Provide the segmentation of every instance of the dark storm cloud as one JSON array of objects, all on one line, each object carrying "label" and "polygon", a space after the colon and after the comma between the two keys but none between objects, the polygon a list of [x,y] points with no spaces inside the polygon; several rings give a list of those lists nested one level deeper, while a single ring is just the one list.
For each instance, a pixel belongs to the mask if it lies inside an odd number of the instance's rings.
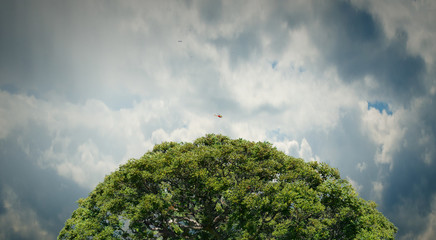
[{"label": "dark storm cloud", "polygon": [[215,1],[200,1],[199,3],[198,10],[202,19],[203,20],[207,23],[211,24],[215,24],[221,19],[222,15],[222,2],[221,0],[217,0]]},{"label": "dark storm cloud", "polygon": [[[56,61],[56,55],[60,49],[56,49],[55,39],[52,38],[56,33],[56,24],[59,24],[64,18],[68,18],[68,12],[59,13],[62,9],[58,9],[59,3],[50,7],[53,12],[49,11],[43,3],[40,7],[36,2],[26,1],[2,1],[1,14],[2,18],[0,30],[0,50],[2,53],[0,57],[0,61],[2,68],[2,85],[6,83],[20,89],[27,85],[26,91],[35,91],[35,83],[45,83],[42,87],[48,87],[47,80],[56,84],[55,79],[50,79],[53,75],[58,77],[62,76],[62,61]],[[58,14],[65,16],[57,21],[51,21],[49,15]],[[54,84],[53,88],[57,87]]]},{"label": "dark storm cloud", "polygon": [[319,49],[325,53],[326,61],[335,65],[344,81],[350,82],[362,80],[366,76],[373,76],[380,85],[380,87],[374,91],[378,95],[382,95],[387,94],[389,98],[397,100],[402,104],[406,103],[415,96],[423,94],[424,87],[423,82],[423,75],[426,69],[424,60],[419,56],[408,53],[406,46],[408,39],[407,33],[401,29],[397,29],[397,33],[394,39],[388,40],[383,31],[381,24],[376,17],[365,11],[352,6],[350,2],[346,1],[335,1],[326,3],[323,7],[317,6],[316,10],[319,14],[321,23],[321,29],[314,33],[314,40],[319,42],[316,44],[323,47]]},{"label": "dark storm cloud", "polygon": [[[38,151],[42,142],[45,135],[43,130],[39,132],[41,139],[35,137],[33,143],[30,143],[28,147],[29,153],[25,153],[22,147],[20,134],[13,134],[14,137],[0,140],[0,196],[2,200],[0,210],[0,218],[11,216],[15,216],[5,222],[3,220],[0,227],[2,236],[6,239],[34,239],[40,237],[36,232],[45,232],[52,237],[56,236],[63,226],[65,221],[77,206],[75,202],[79,197],[86,197],[88,190],[80,187],[71,181],[61,177],[51,169],[41,169],[36,163],[32,156],[35,156],[34,151]],[[33,233],[21,231],[36,223],[41,229],[32,229]],[[7,203],[8,195],[8,189],[13,189],[13,195],[12,202]],[[24,219],[30,212],[35,212],[35,219]],[[13,210],[3,204],[11,204],[17,208]],[[21,215],[25,217],[19,217],[17,222],[17,217]]]},{"label": "dark storm cloud", "polygon": [[[390,177],[385,181],[389,183],[385,188],[383,195],[384,201],[381,209],[400,229],[400,235],[408,233],[412,233],[416,234],[422,232],[429,227],[426,217],[432,212],[432,203],[433,197],[436,192],[435,182],[436,178],[435,174],[436,166],[434,163],[436,159],[432,159],[433,163],[429,164],[424,163],[420,158],[421,152],[409,149],[401,152],[401,156],[396,156],[396,165],[390,173]],[[408,217],[404,218],[406,214]]]},{"label": "dark storm cloud", "polygon": [[436,146],[436,115],[435,110],[436,96],[429,96],[419,105],[412,118],[417,120],[410,125],[404,138],[406,141],[402,150],[395,155],[395,162],[393,168],[385,181],[388,183],[383,194],[383,209],[392,219],[398,226],[401,234],[408,234],[416,235],[428,228],[434,227],[429,225],[427,217],[432,211],[433,198],[436,193],[436,174],[436,152],[434,146]]},{"label": "dark storm cloud", "polygon": [[46,99],[48,95],[61,96],[73,102],[82,102],[91,96],[105,100],[109,102],[114,99],[124,99],[135,100],[134,96],[127,95],[125,89],[101,83],[106,81],[113,69],[125,67],[121,61],[128,61],[129,48],[126,41],[127,33],[120,32],[121,16],[129,16],[130,11],[121,5],[115,6],[109,1],[103,5],[96,2],[84,1],[53,1],[49,0],[35,1],[8,1],[2,1],[0,28],[0,59],[1,73],[0,88],[12,92],[19,92]]},{"label": "dark storm cloud", "polygon": [[260,55],[262,50],[258,33],[252,29],[242,32],[231,38],[226,38],[220,37],[216,39],[210,41],[218,47],[222,51],[227,51],[229,56],[230,65],[235,68],[239,63],[244,62],[255,56]]}]

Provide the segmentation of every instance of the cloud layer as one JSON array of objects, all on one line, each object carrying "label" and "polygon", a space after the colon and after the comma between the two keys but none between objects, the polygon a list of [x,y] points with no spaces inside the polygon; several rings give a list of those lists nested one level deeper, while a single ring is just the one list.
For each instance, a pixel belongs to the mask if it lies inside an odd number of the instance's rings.
[{"label": "cloud layer", "polygon": [[[324,161],[339,169],[343,177],[348,179],[365,199],[376,201],[383,213],[399,227],[398,239],[434,239],[436,189],[433,184],[436,158],[436,115],[434,111],[436,99],[435,49],[436,30],[433,1],[380,1],[364,0],[315,2],[311,1],[241,1],[121,1],[12,1],[6,0],[0,10],[0,177],[0,238],[11,239],[54,238],[75,206],[74,200],[84,196],[108,174],[130,158],[137,158],[161,141],[189,141],[211,132],[257,141],[269,141],[286,153],[310,161]],[[214,117],[217,112],[223,115],[221,119]]]}]

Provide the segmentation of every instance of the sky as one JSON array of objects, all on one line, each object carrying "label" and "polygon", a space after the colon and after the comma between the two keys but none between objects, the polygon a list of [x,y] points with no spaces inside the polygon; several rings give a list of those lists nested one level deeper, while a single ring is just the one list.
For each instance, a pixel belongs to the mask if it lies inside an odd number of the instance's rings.
[{"label": "sky", "polygon": [[76,200],[86,196],[104,177],[132,158],[139,158],[156,144],[165,141],[189,142],[208,133],[223,134],[233,139],[242,138],[253,141],[268,141],[286,154],[310,161],[321,161],[339,169],[342,178],[348,179],[362,198],[376,202],[379,210],[399,228],[397,239],[436,239],[436,64],[436,0],[352,0],[348,1],[276,0],[207,1],[193,0],[156,1],[138,0],[88,0],[66,1],[44,0],[1,0],[0,17],[0,239],[54,239],[77,206]]}]

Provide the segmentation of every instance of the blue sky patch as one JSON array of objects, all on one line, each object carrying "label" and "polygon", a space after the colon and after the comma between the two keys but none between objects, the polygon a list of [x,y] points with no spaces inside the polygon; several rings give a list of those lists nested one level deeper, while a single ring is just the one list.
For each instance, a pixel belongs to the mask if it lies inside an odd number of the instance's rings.
[{"label": "blue sky patch", "polygon": [[273,61],[271,64],[272,69],[275,69],[277,65],[278,62],[277,61]]},{"label": "blue sky patch", "polygon": [[378,110],[381,114],[382,113],[384,109],[388,115],[392,115],[392,112],[387,103],[380,101],[377,101],[373,102],[368,102],[368,110],[372,108],[374,108]]}]

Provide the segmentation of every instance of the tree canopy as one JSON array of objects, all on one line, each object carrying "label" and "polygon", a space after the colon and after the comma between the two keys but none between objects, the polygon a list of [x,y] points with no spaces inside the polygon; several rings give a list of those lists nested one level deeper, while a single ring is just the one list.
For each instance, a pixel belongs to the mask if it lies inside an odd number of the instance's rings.
[{"label": "tree canopy", "polygon": [[139,159],[132,159],[108,176],[84,199],[80,199],[78,209],[74,211],[59,234],[58,239],[394,239],[397,228],[376,209],[376,204],[359,197],[347,180],[341,179],[338,170],[330,167],[326,163],[310,162],[288,156],[266,142],[252,142],[241,139],[234,140],[222,135],[209,134],[190,143],[165,142],[156,146]]}]

